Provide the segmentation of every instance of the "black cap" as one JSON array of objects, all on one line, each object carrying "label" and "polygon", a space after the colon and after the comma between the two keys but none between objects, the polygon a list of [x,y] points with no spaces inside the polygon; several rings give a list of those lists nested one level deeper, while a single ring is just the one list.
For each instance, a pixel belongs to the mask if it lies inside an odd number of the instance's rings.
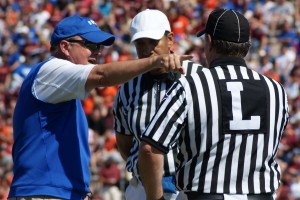
[{"label": "black cap", "polygon": [[239,43],[241,43],[248,42],[250,38],[250,28],[248,20],[241,14],[240,13],[230,9],[231,10],[223,9],[216,9],[210,13],[205,29],[197,33],[197,37],[199,37],[206,33],[207,33],[211,36],[213,40],[222,40],[230,42]]}]

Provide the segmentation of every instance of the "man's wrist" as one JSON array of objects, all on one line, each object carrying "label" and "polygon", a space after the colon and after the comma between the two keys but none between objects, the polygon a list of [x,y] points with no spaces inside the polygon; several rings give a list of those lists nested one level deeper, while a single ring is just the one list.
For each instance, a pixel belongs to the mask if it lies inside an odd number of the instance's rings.
[{"label": "man's wrist", "polygon": [[152,56],[150,57],[151,61],[152,65],[151,63],[152,69],[153,69],[161,67],[161,62],[162,58],[159,56]]}]

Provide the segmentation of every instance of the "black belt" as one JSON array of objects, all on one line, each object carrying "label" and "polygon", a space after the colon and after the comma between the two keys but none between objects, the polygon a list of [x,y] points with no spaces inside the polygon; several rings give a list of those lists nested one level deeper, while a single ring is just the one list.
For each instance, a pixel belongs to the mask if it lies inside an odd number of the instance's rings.
[{"label": "black belt", "polygon": [[[208,194],[193,192],[186,192],[185,194],[187,195],[188,199],[189,200],[224,200],[224,195],[222,194]],[[250,200],[274,200],[273,197],[272,193],[266,193],[264,194],[247,194],[247,199]]]}]

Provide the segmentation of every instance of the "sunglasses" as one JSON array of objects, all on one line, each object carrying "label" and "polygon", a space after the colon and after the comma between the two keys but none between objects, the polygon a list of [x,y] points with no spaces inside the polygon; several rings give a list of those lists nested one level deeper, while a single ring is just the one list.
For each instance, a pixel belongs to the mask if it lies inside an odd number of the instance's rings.
[{"label": "sunglasses", "polygon": [[71,43],[78,43],[82,45],[86,48],[90,50],[91,52],[98,51],[102,50],[103,48],[104,47],[100,44],[92,43],[86,40],[78,40],[68,39],[70,40],[65,40]]}]

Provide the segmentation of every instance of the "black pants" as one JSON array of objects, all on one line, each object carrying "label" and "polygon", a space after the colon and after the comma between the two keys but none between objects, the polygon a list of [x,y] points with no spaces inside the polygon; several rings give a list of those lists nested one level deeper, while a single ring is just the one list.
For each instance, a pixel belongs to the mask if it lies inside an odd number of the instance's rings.
[{"label": "black pants", "polygon": [[[224,195],[222,194],[206,194],[194,192],[186,192],[186,194],[188,198],[188,200],[224,200]],[[274,196],[270,193],[265,193],[267,194],[251,194],[247,195],[247,199],[250,200],[274,200],[273,197]]]}]

